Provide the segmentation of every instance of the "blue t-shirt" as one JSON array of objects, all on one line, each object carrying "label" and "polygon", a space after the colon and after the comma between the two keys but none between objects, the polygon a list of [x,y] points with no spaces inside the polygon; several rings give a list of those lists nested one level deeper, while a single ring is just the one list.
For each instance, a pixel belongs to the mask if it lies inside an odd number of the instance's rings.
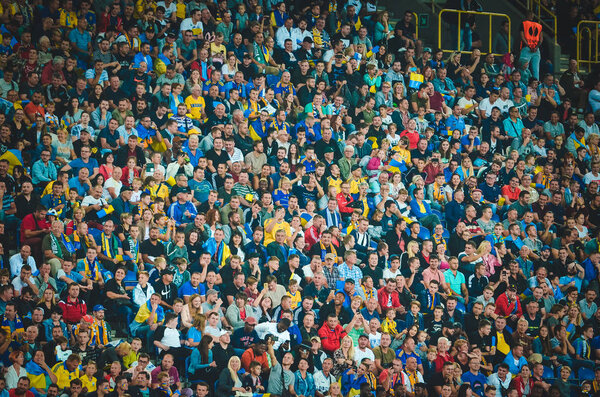
[{"label": "blue t-shirt", "polygon": [[93,158],[89,158],[88,162],[86,163],[80,158],[79,158],[72,160],[68,165],[72,168],[72,172],[74,176],[78,176],[79,170],[82,168],[87,168],[89,171],[89,175],[93,175],[94,173],[94,168],[98,168],[99,166],[97,160]]},{"label": "blue t-shirt", "polygon": [[80,183],[78,176],[76,176],[69,179],[69,187],[76,190],[79,196],[85,196],[88,191],[90,187],[88,184],[84,183]]},{"label": "blue t-shirt", "polygon": [[190,296],[196,294],[203,296],[205,295],[205,287],[201,284],[199,284],[199,286],[195,288],[192,286],[190,281],[188,281],[182,285],[179,289],[178,291],[178,295],[180,298],[184,298],[186,296]]},{"label": "blue t-shirt", "polygon": [[279,205],[280,205],[285,208],[289,207],[288,206],[290,194],[286,193],[279,189],[276,189],[273,193],[273,201],[275,202],[279,201]]},{"label": "blue t-shirt", "polygon": [[461,378],[463,382],[468,382],[471,386],[474,393],[482,397],[484,396],[484,390],[487,380],[485,376],[481,373],[474,375],[471,371],[467,371],[469,372],[464,373]]}]

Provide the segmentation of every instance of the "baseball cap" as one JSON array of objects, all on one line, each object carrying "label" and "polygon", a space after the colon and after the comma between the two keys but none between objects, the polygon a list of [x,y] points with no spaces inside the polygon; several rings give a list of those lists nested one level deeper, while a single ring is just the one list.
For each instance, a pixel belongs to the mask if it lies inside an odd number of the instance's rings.
[{"label": "baseball cap", "polygon": [[91,323],[93,323],[93,317],[89,315],[86,315],[81,318],[86,322]]},{"label": "baseball cap", "polygon": [[311,343],[312,341],[316,341],[320,343],[321,341],[320,337],[316,336],[314,336],[310,338]]},{"label": "baseball cap", "polygon": [[162,270],[160,274],[161,276],[166,275],[174,275],[174,271],[171,269],[167,268],[167,269]]},{"label": "baseball cap", "polygon": [[307,36],[307,38],[306,36],[303,40],[303,42],[313,43],[313,42],[312,38]]},{"label": "baseball cap", "polygon": [[354,164],[353,166],[352,164],[351,170],[352,172],[356,170],[360,169],[360,165],[356,164]]},{"label": "baseball cap", "polygon": [[511,284],[509,285],[508,285],[507,289],[509,290],[516,291],[517,289],[515,284]]},{"label": "baseball cap", "polygon": [[220,337],[224,335],[229,334],[229,332],[228,331],[223,329],[223,330],[220,331],[218,335]]},{"label": "baseball cap", "polygon": [[354,279],[350,278],[346,278],[345,281],[345,283],[348,283],[355,284],[355,283]]},{"label": "baseball cap", "polygon": [[244,322],[247,324],[252,325],[256,325],[257,323],[257,319],[251,316],[249,317],[247,317]]},{"label": "baseball cap", "polygon": [[105,310],[107,309],[103,306],[104,305],[98,304],[94,306],[93,309],[94,312]]},{"label": "baseball cap", "polygon": [[326,147],[324,150],[324,153],[333,153],[335,152],[334,148],[330,147]]},{"label": "baseball cap", "polygon": [[47,211],[47,215],[50,216],[58,216],[58,214],[56,210],[55,209],[51,209]]}]

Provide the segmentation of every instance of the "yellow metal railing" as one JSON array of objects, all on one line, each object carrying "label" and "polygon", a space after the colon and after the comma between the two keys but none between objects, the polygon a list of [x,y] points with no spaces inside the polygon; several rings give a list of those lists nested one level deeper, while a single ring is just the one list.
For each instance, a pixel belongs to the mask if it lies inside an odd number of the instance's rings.
[{"label": "yellow metal railing", "polygon": [[[539,22],[541,24],[553,33],[554,39],[554,43],[557,44],[557,17],[555,13],[551,10],[542,4],[540,0],[527,0],[527,8],[532,11],[536,15]],[[549,23],[542,18],[551,18],[553,21],[553,23]]]},{"label": "yellow metal railing", "polygon": [[418,39],[419,37],[419,19],[418,15],[414,12],[412,12],[413,18],[414,18],[415,32],[415,38]]},{"label": "yellow metal railing", "polygon": [[[598,56],[600,32],[600,21],[582,20],[577,24],[576,41],[576,58],[579,66],[585,63],[590,71],[591,65],[600,63],[600,57]],[[582,39],[585,39],[584,33],[587,33],[587,56],[583,57]]]},{"label": "yellow metal railing", "polygon": [[438,48],[441,48],[445,52],[454,52],[458,50],[449,50],[443,49],[442,40],[442,15],[445,13],[454,13],[458,14],[458,45],[457,47],[461,53],[470,53],[473,51],[465,51],[461,50],[462,33],[461,16],[464,14],[485,16],[489,17],[489,52],[496,56],[502,56],[506,54],[497,54],[493,53],[493,40],[492,17],[498,17],[505,18],[508,22],[509,26],[508,33],[508,52],[511,52],[511,20],[509,16],[505,14],[499,13],[485,12],[467,11],[451,9],[442,9],[438,15]]}]

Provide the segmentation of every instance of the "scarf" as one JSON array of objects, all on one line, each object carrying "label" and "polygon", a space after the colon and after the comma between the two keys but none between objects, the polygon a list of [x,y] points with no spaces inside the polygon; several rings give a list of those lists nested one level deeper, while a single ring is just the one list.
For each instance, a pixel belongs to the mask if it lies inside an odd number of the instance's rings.
[{"label": "scarf", "polygon": [[110,243],[114,241],[113,236],[108,237],[104,232],[101,233],[102,253],[111,259],[115,257],[115,253],[113,253],[113,251],[117,252],[113,244]]},{"label": "scarf", "polygon": [[[324,246],[322,242],[319,242],[320,249],[321,253],[321,259],[324,263],[325,259],[325,257],[328,252],[327,253],[327,248]],[[334,245],[330,244],[330,248],[331,252],[329,252],[335,256],[334,261],[334,263],[337,263],[338,258],[337,256],[337,252],[333,246]]]},{"label": "scarf", "polygon": [[406,382],[404,382],[404,376],[405,376],[404,372],[399,372],[401,373],[394,373],[394,374],[390,383],[390,392],[392,392],[392,396],[396,385],[399,384],[406,384]]},{"label": "scarf", "polygon": [[375,290],[373,289],[372,289],[367,292],[367,291],[364,286],[361,286],[362,289],[365,297],[365,301],[369,299],[374,297],[373,291]]},{"label": "scarf", "polygon": [[62,249],[59,242],[57,237],[52,233],[50,233],[51,245],[51,247],[52,253],[58,257],[62,258]]},{"label": "scarf", "polygon": [[106,322],[103,320],[99,321],[95,319],[92,327],[95,332],[95,345],[102,345],[106,346],[110,342],[108,334],[108,328]]},{"label": "scarf", "polygon": [[139,242],[138,240],[134,240],[128,233],[127,235],[127,239],[129,244],[130,250],[133,256],[132,258],[128,258],[134,262],[138,262],[139,252]]},{"label": "scarf", "polygon": [[445,198],[442,188],[443,187],[434,182],[433,187],[433,196],[435,200],[441,203],[443,203]]},{"label": "scarf", "polygon": [[553,180],[552,175],[547,175],[543,173],[542,172],[541,180],[541,184],[547,189],[549,189],[550,185],[550,182]]},{"label": "scarf", "polygon": [[99,264],[97,259],[94,260],[93,263],[89,263],[87,257],[83,259],[85,276],[93,281],[98,281],[100,276]]},{"label": "scarf", "polygon": [[409,381],[411,385],[411,390],[414,390],[414,386],[417,382],[417,376],[418,372],[416,370],[415,372],[411,374],[411,373],[405,370],[405,373],[408,375]]},{"label": "scarf", "polygon": [[395,321],[391,320],[390,320],[386,318],[383,322],[382,325],[382,329],[391,335],[394,336],[398,333]]},{"label": "scarf", "polygon": [[434,307],[439,303],[439,300],[437,294],[433,296],[431,294],[428,290],[427,292],[427,307],[433,312]]},{"label": "scarf", "polygon": [[71,241],[72,240],[71,244],[72,244],[75,250],[80,250],[82,246],[81,243],[81,239],[77,232],[74,229],[74,233],[70,236]]},{"label": "scarf", "polygon": [[[93,346],[95,345],[95,341],[97,337],[96,332],[96,330],[93,325],[89,327],[90,335],[90,339],[88,343],[89,346]],[[80,324],[74,325],[72,331],[74,336],[78,335],[80,331]]]},{"label": "scarf", "polygon": [[336,227],[341,225],[341,217],[339,213],[337,211],[332,214],[327,208],[326,211],[326,219],[327,223],[325,223],[329,226],[336,226]]},{"label": "scarf", "polygon": [[6,316],[2,316],[2,322],[0,326],[0,328],[4,329],[9,335],[14,334],[12,333],[24,332],[24,327],[22,322],[18,314],[15,314],[14,325],[14,330],[11,326],[11,321],[6,318]]},{"label": "scarf", "polygon": [[68,252],[68,253],[72,254],[76,251],[75,246],[71,243],[69,238],[63,233],[62,235],[61,233],[61,238],[64,245]]},{"label": "scarf", "polygon": [[447,250],[447,244],[445,239],[442,234],[442,236],[437,236],[435,233],[433,236],[434,241],[436,246],[438,245],[442,245],[446,248],[444,249]]}]

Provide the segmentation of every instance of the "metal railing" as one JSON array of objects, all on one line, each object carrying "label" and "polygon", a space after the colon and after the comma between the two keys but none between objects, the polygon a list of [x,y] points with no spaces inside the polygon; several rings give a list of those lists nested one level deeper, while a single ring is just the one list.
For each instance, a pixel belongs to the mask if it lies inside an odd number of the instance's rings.
[{"label": "metal railing", "polygon": [[[527,9],[533,11],[537,18],[539,23],[544,27],[549,30],[550,30],[553,35],[555,44],[558,44],[557,39],[557,17],[555,13],[550,9],[543,5],[540,0],[527,0]],[[550,18],[553,22],[548,22],[545,18]]]},{"label": "metal railing", "polygon": [[[586,20],[582,20],[577,24],[576,39],[576,57],[579,67],[583,64],[588,66],[588,70],[591,70],[591,64],[600,64],[600,58],[598,54],[600,34],[600,21]],[[585,58],[582,53],[584,49],[583,47],[582,39],[587,39],[587,55]]]},{"label": "metal railing", "polygon": [[[485,12],[467,11],[451,9],[442,9],[438,15],[438,48],[445,52],[453,52],[457,51],[469,54],[473,51],[465,51],[461,50],[462,44],[462,32],[461,17],[463,14],[485,16],[489,17],[489,34],[488,38],[489,44],[489,52],[496,56],[502,56],[506,54],[497,54],[493,53],[493,38],[492,17],[498,17],[505,18],[508,22],[508,52],[511,51],[511,18],[506,14],[501,13]],[[458,33],[457,47],[459,50],[455,49],[444,49],[442,42],[442,15],[445,13],[453,13],[458,14],[458,21],[457,25]]]},{"label": "metal railing", "polygon": [[419,24],[420,22],[417,13],[413,12],[412,13],[414,19],[415,31],[415,38],[418,39],[419,37]]}]

